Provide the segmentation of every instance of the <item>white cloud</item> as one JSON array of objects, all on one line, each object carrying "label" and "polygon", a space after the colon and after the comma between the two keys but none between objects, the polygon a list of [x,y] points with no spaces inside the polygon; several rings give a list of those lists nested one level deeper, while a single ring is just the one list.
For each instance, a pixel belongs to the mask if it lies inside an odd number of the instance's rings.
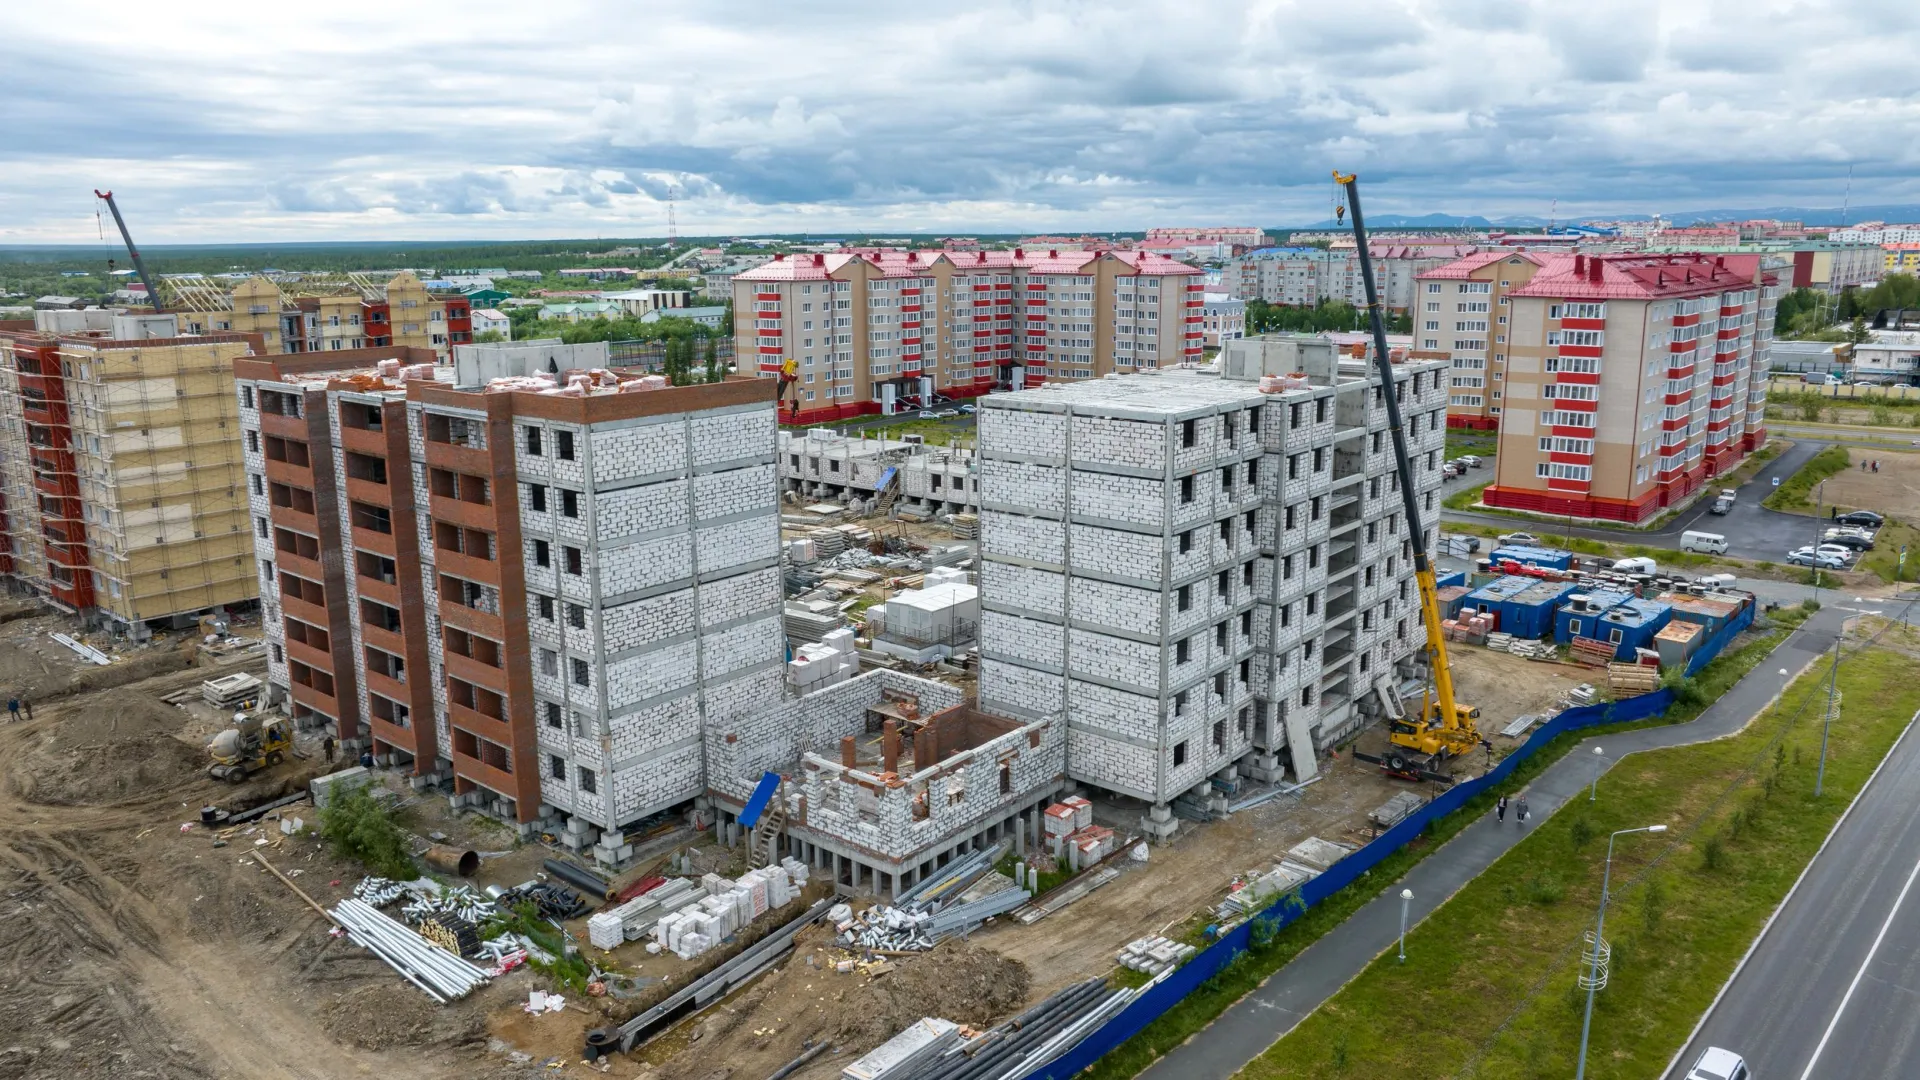
[{"label": "white cloud", "polygon": [[456,18],[401,18],[388,0],[267,8],[204,0],[154,21],[149,5],[103,0],[81,21],[50,5],[8,5],[0,25],[0,243],[94,239],[90,188],[117,187],[143,241],[662,234],[671,190],[682,232],[1126,228],[1197,219],[1279,224],[1324,216],[1331,168],[1363,170],[1375,212],[1540,213],[1557,197],[1564,212],[1833,203],[1852,164],[1855,203],[1919,200],[1920,14],[1897,0],[1805,4],[1790,0],[1341,0],[1146,0],[1104,4],[1043,0],[908,6],[877,0],[779,7],[741,1],[648,11],[624,3],[470,1]]}]

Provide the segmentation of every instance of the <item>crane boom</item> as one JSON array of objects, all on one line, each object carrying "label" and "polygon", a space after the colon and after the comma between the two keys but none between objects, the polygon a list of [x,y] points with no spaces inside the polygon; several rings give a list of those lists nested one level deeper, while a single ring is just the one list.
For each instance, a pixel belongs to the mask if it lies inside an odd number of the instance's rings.
[{"label": "crane boom", "polygon": [[115,221],[134,266],[136,272],[147,291],[150,302],[156,311],[160,310],[162,305],[161,296],[153,279],[146,269],[142,258],[134,243],[111,191],[102,192],[96,189],[94,193],[97,197],[105,201]]},{"label": "crane boom", "polygon": [[1439,707],[1437,717],[1423,715],[1419,729],[1394,740],[1402,745],[1429,747],[1457,755],[1477,745],[1480,739],[1474,721],[1478,710],[1457,704],[1441,619],[1434,568],[1428,551],[1417,491],[1387,344],[1383,310],[1380,302],[1364,225],[1356,175],[1334,172],[1335,180],[1345,191],[1361,269],[1377,368],[1388,420],[1426,636],[1426,648]]}]

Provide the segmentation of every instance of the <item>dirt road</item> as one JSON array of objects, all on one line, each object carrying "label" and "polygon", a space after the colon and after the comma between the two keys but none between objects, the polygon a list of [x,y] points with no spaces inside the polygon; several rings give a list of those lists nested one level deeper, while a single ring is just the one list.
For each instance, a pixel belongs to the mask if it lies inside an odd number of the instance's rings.
[{"label": "dirt road", "polygon": [[[41,707],[34,722],[0,726],[0,919],[0,1019],[8,1034],[0,1051],[0,1078],[249,1077],[296,1080],[372,1075],[402,1079],[494,1075],[500,1066],[480,1052],[486,996],[456,1006],[467,1019],[433,1035],[449,1042],[434,1054],[366,1051],[332,1036],[322,1024],[322,1008],[333,996],[397,979],[369,953],[329,938],[327,922],[242,856],[253,850],[252,837],[218,848],[199,826],[180,832],[202,804],[232,792],[192,770],[155,774],[108,805],[56,805],[28,800],[23,791],[46,791],[45,763],[76,756],[62,727],[111,726],[112,697],[92,694]],[[325,902],[359,877],[308,841],[282,839],[269,857],[302,877]],[[111,755],[77,756],[71,768],[109,770],[139,765]]]}]

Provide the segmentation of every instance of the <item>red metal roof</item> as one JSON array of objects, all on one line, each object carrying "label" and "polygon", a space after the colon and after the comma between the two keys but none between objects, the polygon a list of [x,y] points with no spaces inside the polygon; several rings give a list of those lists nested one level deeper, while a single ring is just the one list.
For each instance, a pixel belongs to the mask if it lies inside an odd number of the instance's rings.
[{"label": "red metal roof", "polygon": [[1526,286],[1511,291],[1510,296],[1558,299],[1659,299],[1704,296],[1761,283],[1758,254],[1723,254],[1681,253],[1662,255],[1626,254],[1591,255],[1555,252],[1546,256],[1542,268]]},{"label": "red metal roof", "polygon": [[1467,279],[1472,273],[1489,265],[1513,258],[1525,259],[1537,266],[1545,265],[1546,258],[1538,254],[1522,250],[1510,249],[1500,249],[1473,253],[1442,266],[1425,271],[1418,275],[1419,280],[1436,279]]},{"label": "red metal roof", "polygon": [[750,281],[824,280],[855,259],[868,263],[887,277],[909,277],[921,275],[942,261],[963,272],[984,269],[1009,269],[1041,274],[1088,274],[1099,259],[1110,258],[1125,265],[1131,274],[1152,276],[1201,275],[1200,269],[1156,253],[1133,251],[1016,249],[981,251],[908,251],[897,249],[854,249],[824,254],[781,255],[757,268],[735,275],[735,280]]}]

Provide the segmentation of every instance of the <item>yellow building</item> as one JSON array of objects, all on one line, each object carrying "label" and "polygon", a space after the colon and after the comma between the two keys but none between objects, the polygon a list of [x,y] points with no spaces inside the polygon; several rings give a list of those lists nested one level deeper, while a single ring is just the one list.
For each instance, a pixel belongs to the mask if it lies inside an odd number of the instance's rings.
[{"label": "yellow building", "polygon": [[129,624],[253,599],[258,596],[233,384],[233,360],[252,351],[245,339],[200,340],[176,338],[126,341],[71,339],[61,341],[60,353],[66,369],[76,469],[90,517],[88,529],[98,608]]},{"label": "yellow building", "polygon": [[1920,244],[1908,243],[1892,243],[1882,245],[1884,271],[1890,273],[1920,274]]}]

